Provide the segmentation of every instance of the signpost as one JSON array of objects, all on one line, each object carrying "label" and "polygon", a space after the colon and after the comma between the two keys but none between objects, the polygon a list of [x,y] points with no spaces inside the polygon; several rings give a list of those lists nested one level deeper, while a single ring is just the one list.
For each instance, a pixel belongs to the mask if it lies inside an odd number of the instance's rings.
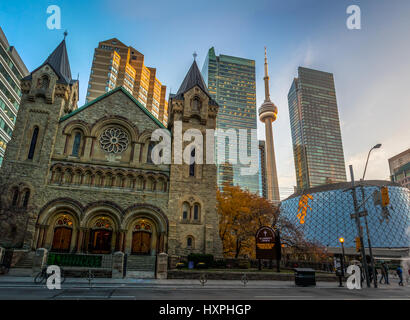
[{"label": "signpost", "polygon": [[276,231],[270,227],[264,226],[257,230],[255,237],[256,249],[256,257],[259,261],[259,267],[261,266],[260,261],[262,259],[277,260],[277,271],[280,272],[281,247],[279,231]]}]

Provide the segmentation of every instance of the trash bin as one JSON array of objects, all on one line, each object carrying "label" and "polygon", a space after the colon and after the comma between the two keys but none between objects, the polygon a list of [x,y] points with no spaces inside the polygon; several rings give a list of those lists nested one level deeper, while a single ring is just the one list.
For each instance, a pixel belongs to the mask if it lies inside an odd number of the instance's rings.
[{"label": "trash bin", "polygon": [[310,268],[296,268],[294,269],[295,273],[295,284],[298,286],[314,286],[316,285],[315,274],[315,270]]}]

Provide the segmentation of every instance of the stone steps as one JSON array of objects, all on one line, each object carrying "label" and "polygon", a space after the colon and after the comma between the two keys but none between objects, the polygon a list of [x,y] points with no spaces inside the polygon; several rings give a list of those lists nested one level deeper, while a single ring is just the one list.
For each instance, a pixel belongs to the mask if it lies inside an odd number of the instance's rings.
[{"label": "stone steps", "polygon": [[156,256],[135,256],[131,255],[127,257],[127,274],[128,272],[129,271],[142,271],[155,272],[155,270]]}]

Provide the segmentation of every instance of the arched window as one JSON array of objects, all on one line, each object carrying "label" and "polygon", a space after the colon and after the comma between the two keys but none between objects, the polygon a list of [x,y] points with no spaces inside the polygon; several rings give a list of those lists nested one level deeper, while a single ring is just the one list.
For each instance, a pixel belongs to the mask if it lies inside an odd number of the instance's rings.
[{"label": "arched window", "polygon": [[194,246],[194,240],[192,236],[188,236],[186,239],[186,242],[187,248],[192,249]]},{"label": "arched window", "polygon": [[81,141],[81,133],[77,132],[75,135],[73,144],[72,153],[73,156],[79,156],[79,152]]},{"label": "arched window", "polygon": [[194,218],[193,216],[194,221],[198,221],[199,219],[200,212],[200,208],[199,204],[195,204],[194,207]]},{"label": "arched window", "polygon": [[46,90],[47,89],[49,88],[49,77],[45,75],[42,78],[42,89]]},{"label": "arched window", "polygon": [[199,98],[197,97],[195,97],[192,102],[192,111],[196,113],[199,113],[201,108],[201,103]]},{"label": "arched window", "polygon": [[195,149],[192,149],[191,153],[189,169],[189,176],[195,176]]},{"label": "arched window", "polygon": [[27,208],[30,197],[30,192],[29,190],[25,190],[23,200],[23,208]]},{"label": "arched window", "polygon": [[188,221],[189,215],[190,207],[188,203],[184,202],[182,208],[182,219],[186,221],[187,219]]},{"label": "arched window", "polygon": [[34,156],[35,149],[38,136],[39,130],[38,126],[37,128],[36,126],[33,131],[32,137],[30,145],[30,147],[28,155],[28,159],[32,160]]},{"label": "arched window", "polygon": [[18,188],[14,188],[13,191],[12,206],[17,206],[19,193]]},{"label": "arched window", "polygon": [[150,142],[148,146],[147,159],[147,163],[151,163],[151,164],[153,163],[152,156],[152,151],[155,145],[155,143],[154,142]]}]

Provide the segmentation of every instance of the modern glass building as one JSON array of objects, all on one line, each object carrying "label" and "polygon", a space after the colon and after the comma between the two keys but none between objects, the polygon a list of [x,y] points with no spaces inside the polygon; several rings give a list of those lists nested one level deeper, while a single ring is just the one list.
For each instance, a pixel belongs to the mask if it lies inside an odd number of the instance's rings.
[{"label": "modern glass building", "polygon": [[[339,238],[343,237],[345,241],[345,247],[355,247],[355,238],[357,234],[356,222],[349,217],[354,212],[352,191],[347,189],[351,187],[350,181],[344,183],[330,184],[304,190],[289,197],[281,203],[281,214],[293,223],[304,235],[307,240],[315,242],[327,247],[340,247]],[[391,181],[364,181],[364,198],[370,198],[366,203],[367,216],[372,247],[377,248],[410,248],[410,190]],[[390,202],[388,206],[388,214],[384,213],[380,205],[374,205],[372,194],[382,186],[388,186]],[[356,192],[358,203],[362,203],[363,199],[361,189],[357,187]],[[367,239],[363,218],[361,224],[364,229],[364,238]],[[367,248],[366,239],[364,243]]]},{"label": "modern glass building", "polygon": [[297,187],[301,190],[329,183],[346,182],[346,173],[339,118],[333,74],[325,72],[299,67],[298,72],[298,78],[295,78],[289,91],[288,98],[289,112],[297,183]]},{"label": "modern glass building", "polygon": [[[210,94],[216,100],[220,107],[218,112],[217,121],[217,129],[221,129],[225,130],[232,129],[236,129],[239,140],[239,129],[248,129],[247,142],[247,150],[249,157],[251,154],[251,137],[249,129],[256,129],[257,127],[255,68],[255,61],[247,59],[224,55],[216,56],[213,46],[209,50],[202,69],[202,74],[207,85]],[[259,174],[249,175],[241,175],[240,170],[241,166],[237,158],[237,164],[233,164],[233,184],[250,191],[259,194]],[[218,170],[218,186],[222,186],[223,181],[229,180],[231,177],[224,177],[225,172],[222,164],[217,166]],[[230,160],[228,152],[229,146],[225,139],[225,160]],[[258,152],[255,153],[254,163],[258,163]],[[258,147],[257,139],[254,144]],[[216,150],[218,148],[216,139]]]},{"label": "modern glass building", "polygon": [[259,194],[266,199],[267,199],[267,186],[266,175],[265,146],[265,141],[263,140],[259,140],[259,185],[260,189]]},{"label": "modern glass building", "polygon": [[0,165],[1,167],[7,144],[11,138],[12,133],[16,119],[21,97],[20,81],[23,77],[27,76],[29,72],[20,57],[15,48],[9,44],[5,35],[0,26]]}]

